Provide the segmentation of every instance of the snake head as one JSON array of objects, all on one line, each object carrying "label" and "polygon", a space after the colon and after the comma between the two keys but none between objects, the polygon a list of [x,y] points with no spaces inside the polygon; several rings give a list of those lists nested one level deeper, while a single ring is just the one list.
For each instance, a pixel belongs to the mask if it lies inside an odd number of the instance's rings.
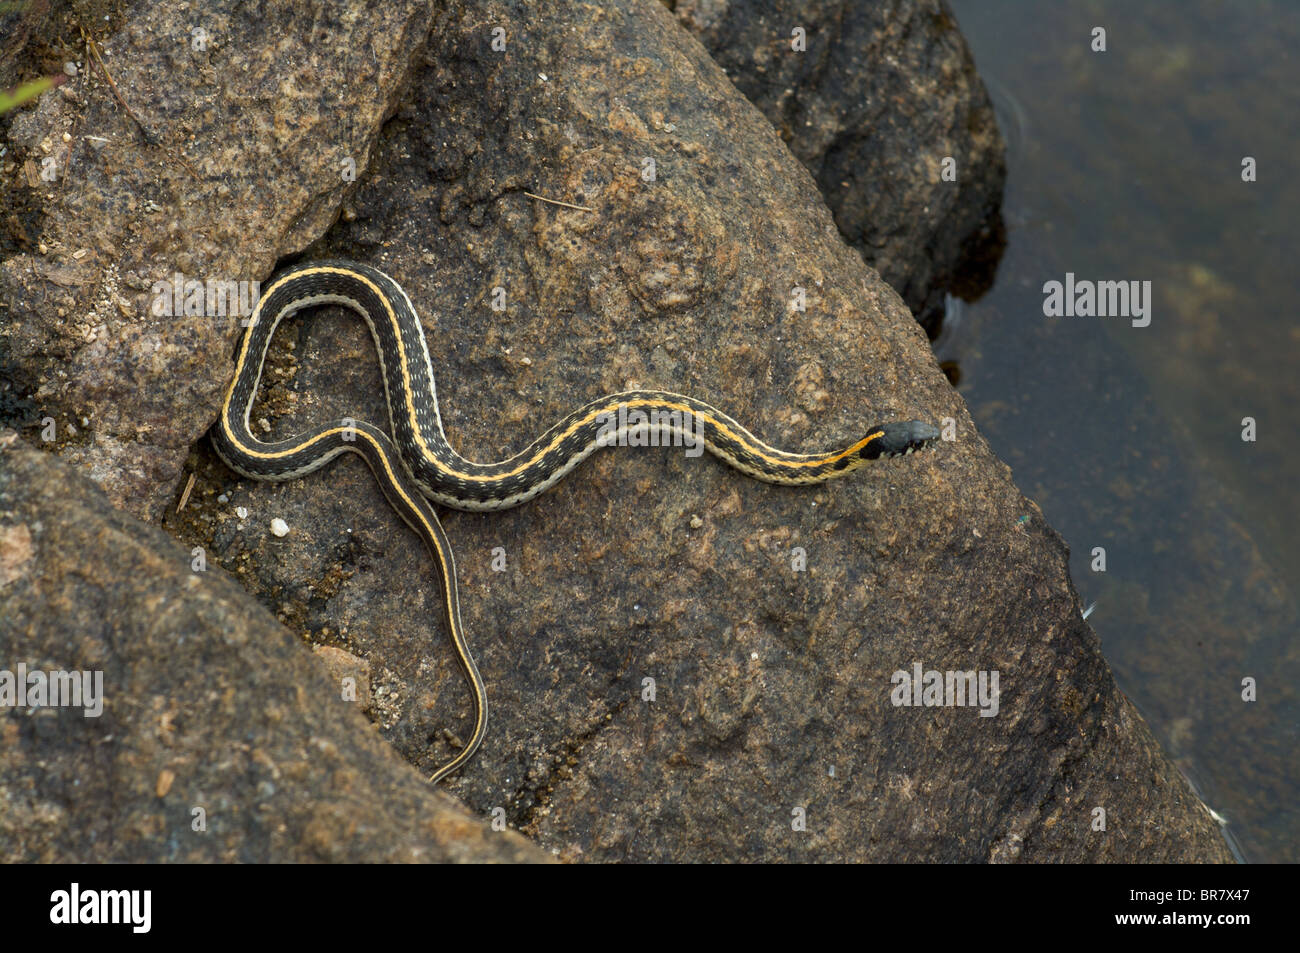
[{"label": "snake head", "polygon": [[882,457],[898,457],[926,448],[941,437],[939,429],[932,425],[921,421],[908,421],[887,423],[872,427],[869,432],[873,438],[869,439],[859,452],[860,457],[864,459],[874,459]]}]

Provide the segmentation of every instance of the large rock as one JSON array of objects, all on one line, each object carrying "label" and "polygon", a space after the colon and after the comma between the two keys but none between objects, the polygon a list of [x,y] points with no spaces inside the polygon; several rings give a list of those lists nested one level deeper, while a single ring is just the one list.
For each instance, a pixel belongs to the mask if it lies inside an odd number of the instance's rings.
[{"label": "large rock", "polygon": [[[1003,241],[999,211],[1006,172],[1003,141],[971,55],[945,0],[677,0],[669,3],[679,21],[696,34],[736,86],[763,112],[789,147],[814,176],[842,234],[901,296],[927,329],[937,330],[947,292],[976,297],[992,278],[989,260]],[[943,177],[944,161],[952,161],[955,178]]]},{"label": "large rock", "polygon": [[[189,280],[242,282],[262,278],[278,258],[299,251],[327,227],[356,176],[364,172],[378,128],[396,100],[412,56],[428,26],[431,0],[398,0],[380,5],[267,3],[254,14],[234,0],[144,0],[121,5],[119,32],[94,37],[113,92],[92,55],[76,77],[12,120],[4,201],[18,205],[39,196],[38,234],[25,236],[25,248],[0,260],[0,285],[6,310],[0,345],[0,376],[31,398],[26,422],[53,420],[59,452],[94,476],[115,504],[152,521],[159,520],[190,445],[207,427],[224,385],[215,369],[228,363],[231,322],[226,316],[157,314],[169,294],[153,292],[179,275]],[[61,43],[80,49],[82,40],[67,24]],[[13,229],[19,215],[0,216]]]},{"label": "large rock", "polygon": [[195,555],[158,530],[110,506],[101,491],[50,456],[22,446],[13,431],[0,431],[0,670],[102,672],[102,714],[87,718],[82,708],[31,706],[0,711],[0,862],[251,862],[536,861],[546,856],[515,833],[499,832],[434,790],[384,744],[305,648],[216,568],[194,572]]}]

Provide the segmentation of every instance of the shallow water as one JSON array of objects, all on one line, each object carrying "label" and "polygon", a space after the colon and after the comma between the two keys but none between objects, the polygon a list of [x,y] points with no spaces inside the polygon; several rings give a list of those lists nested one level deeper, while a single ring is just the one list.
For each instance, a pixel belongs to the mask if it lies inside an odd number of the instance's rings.
[{"label": "shallow water", "polygon": [[[1025,0],[950,0],[992,96],[1008,146],[1007,248],[993,289],[976,303],[957,303],[935,348],[941,360],[959,363],[962,391],[981,430],[1071,546],[1073,577],[1119,683],[1210,807],[1226,818],[1225,835],[1243,860],[1300,861],[1300,642],[1297,638],[1300,522],[1292,485],[1300,460],[1297,296],[1300,270],[1287,261],[1300,246],[1300,122],[1300,3],[1181,0],[1136,4],[1107,0],[1068,4]],[[1138,328],[1126,317],[1048,317],[1043,283],[1081,280],[1151,282],[1150,324]],[[1242,181],[1242,160],[1256,161],[1257,182]],[[1095,27],[1106,29],[1106,52],[1091,50]],[[1243,701],[1243,678],[1257,681],[1257,701]],[[1256,440],[1241,439],[1246,417],[1255,420]]]}]

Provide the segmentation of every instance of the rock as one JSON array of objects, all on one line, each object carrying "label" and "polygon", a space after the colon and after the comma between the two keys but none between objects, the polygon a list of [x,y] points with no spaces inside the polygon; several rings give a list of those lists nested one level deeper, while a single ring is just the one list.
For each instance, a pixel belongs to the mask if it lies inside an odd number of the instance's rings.
[{"label": "rock", "polygon": [[[992,279],[992,264],[1003,240],[999,212],[1005,175],[1005,151],[988,96],[976,73],[973,59],[945,0],[908,0],[888,3],[857,0],[767,0],[722,4],[711,0],[678,0],[670,5],[680,23],[697,35],[734,84],[762,111],[814,178],[843,235],[902,297],[919,320],[934,334],[943,313],[946,292],[975,298]],[[943,178],[943,162],[953,160],[956,180]]]},{"label": "rock", "polygon": [[10,432],[0,432],[0,668],[102,672],[102,715],[87,718],[81,708],[0,708],[0,862],[282,862],[539,861],[546,856],[515,833],[500,833],[427,785],[346,702],[319,662],[216,567],[192,572],[195,555],[158,530],[114,508],[92,484],[52,457],[25,447]]},{"label": "rock", "polygon": [[373,699],[371,688],[371,668],[369,662],[334,646],[313,645],[313,652],[323,664],[340,689],[341,696],[349,700],[354,700],[358,711],[368,712],[372,709]]},{"label": "rock", "polygon": [[[94,37],[105,68],[138,123],[120,106],[94,62],[12,122],[9,148],[36,172],[30,191],[40,198],[39,249],[9,254],[0,262],[0,286],[7,309],[0,350],[12,360],[0,369],[37,403],[24,424],[35,430],[46,417],[55,423],[55,437],[40,437],[95,478],[118,506],[157,522],[180,474],[187,449],[206,428],[224,385],[212,370],[227,363],[230,323],[226,302],[206,298],[207,282],[250,282],[265,274],[279,257],[299,251],[329,225],[357,175],[364,173],[378,128],[395,103],[413,50],[428,27],[429,0],[398,0],[373,9],[342,3],[320,10],[277,3],[253,18],[236,0],[165,0],[131,6],[119,33]],[[201,282],[201,314],[163,312],[185,280]],[[60,41],[74,49],[82,44],[75,32]]]}]

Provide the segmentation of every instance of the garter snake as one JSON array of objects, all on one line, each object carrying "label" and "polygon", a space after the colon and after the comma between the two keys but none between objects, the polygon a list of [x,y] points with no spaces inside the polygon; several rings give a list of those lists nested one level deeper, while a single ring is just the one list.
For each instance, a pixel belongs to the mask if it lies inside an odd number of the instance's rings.
[{"label": "garter snake", "polygon": [[[474,724],[469,742],[429,779],[434,783],[466,764],[481,743],[487,724],[486,690],[464,637],[452,547],[428,501],[463,510],[495,510],[519,505],[549,488],[599,447],[651,435],[705,447],[734,468],[758,480],[787,484],[816,484],[850,472],[872,459],[906,454],[929,445],[940,436],[936,427],[916,420],[877,425],[848,447],[825,453],[790,453],[768,446],[727,415],[694,398],[655,390],[634,390],[602,397],[573,411],[514,456],[496,463],[477,463],[464,458],[448,444],[440,417],[431,358],[417,313],[400,285],[377,268],[349,262],[324,261],[294,266],[279,274],[263,292],[251,315],[212,440],[219,456],[236,472],[256,480],[285,481],[312,472],[346,451],[360,454],[373,471],[389,503],[426,543],[438,568],[447,625],[454,650],[471,688]],[[248,423],[269,343],[280,321],[300,310],[325,303],[346,306],[364,318],[374,338],[387,400],[392,436],[364,421],[341,418],[284,440],[262,441],[253,435]]]}]

